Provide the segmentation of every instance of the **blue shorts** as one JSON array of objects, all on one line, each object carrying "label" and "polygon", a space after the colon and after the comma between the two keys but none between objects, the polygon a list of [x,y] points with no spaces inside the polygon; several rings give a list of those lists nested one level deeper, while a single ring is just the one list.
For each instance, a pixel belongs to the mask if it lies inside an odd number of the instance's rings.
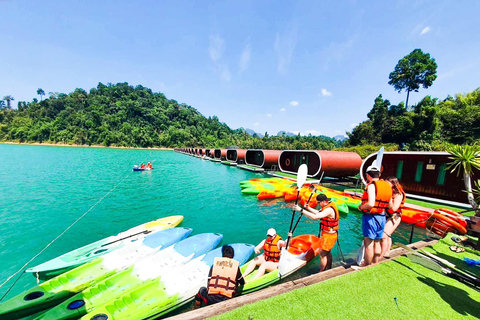
[{"label": "blue shorts", "polygon": [[363,214],[362,221],[362,228],[363,236],[368,238],[374,240],[382,239],[384,231],[386,221],[386,217],[383,213],[382,215],[378,214]]}]

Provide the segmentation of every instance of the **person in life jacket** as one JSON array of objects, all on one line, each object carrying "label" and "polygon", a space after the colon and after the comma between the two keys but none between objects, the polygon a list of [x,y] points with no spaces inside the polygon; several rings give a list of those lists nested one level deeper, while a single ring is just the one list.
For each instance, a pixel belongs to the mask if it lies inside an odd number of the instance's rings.
[{"label": "person in life jacket", "polygon": [[362,197],[361,205],[357,208],[363,213],[362,222],[362,231],[364,238],[363,244],[365,249],[364,258],[364,266],[374,263],[379,263],[381,256],[381,241],[383,237],[384,230],[386,219],[385,212],[388,207],[391,206],[392,188],[390,184],[384,180],[380,180],[380,169],[372,164],[366,171],[366,178],[368,183]]},{"label": "person in life jacket", "polygon": [[255,248],[255,253],[258,254],[263,247],[264,253],[256,257],[250,262],[246,269],[244,274],[244,278],[252,272],[254,271],[257,266],[259,266],[258,270],[254,277],[250,281],[257,279],[263,275],[266,271],[270,272],[276,270],[278,267],[279,259],[280,261],[281,248],[286,246],[286,244],[273,228],[269,228],[267,232],[267,239],[262,240]]},{"label": "person in life jacket", "polygon": [[153,169],[153,167],[151,163],[149,161],[146,166],[147,169]]},{"label": "person in life jacket", "polygon": [[332,256],[331,251],[338,239],[339,219],[340,217],[338,209],[334,202],[324,194],[320,194],[315,198],[321,207],[320,211],[308,206],[308,202],[304,208],[302,208],[296,204],[295,210],[303,213],[307,217],[313,220],[320,220],[320,226],[322,233],[320,240],[320,272],[332,268]]},{"label": "person in life jacket", "polygon": [[389,206],[386,211],[387,219],[385,224],[384,233],[381,243],[382,252],[381,253],[381,257],[388,257],[391,247],[392,243],[392,239],[391,237],[393,233],[400,224],[401,220],[402,211],[406,200],[406,195],[401,185],[396,177],[392,176],[385,179],[391,185],[392,189],[392,200]]},{"label": "person in life jacket", "polygon": [[145,169],[145,165],[143,162],[140,167],[141,169]]},{"label": "person in life jacket", "polygon": [[233,297],[236,295],[239,286],[243,286],[245,282],[239,267],[239,262],[233,259],[234,255],[234,249],[228,245],[224,245],[222,248],[222,258],[217,257],[214,260],[213,266],[210,268],[207,287],[201,287],[195,297],[195,302],[194,309],[199,308],[202,304],[209,305],[224,301]]}]

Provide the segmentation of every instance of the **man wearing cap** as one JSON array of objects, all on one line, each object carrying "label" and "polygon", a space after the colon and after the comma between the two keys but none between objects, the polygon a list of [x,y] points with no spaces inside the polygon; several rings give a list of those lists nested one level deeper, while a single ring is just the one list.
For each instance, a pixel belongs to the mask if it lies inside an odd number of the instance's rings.
[{"label": "man wearing cap", "polygon": [[331,252],[338,238],[339,218],[340,218],[338,208],[334,202],[324,194],[319,194],[316,198],[322,210],[317,210],[313,208],[309,207],[307,203],[304,209],[297,205],[296,205],[294,209],[303,213],[307,217],[313,220],[317,220],[321,219],[320,226],[322,233],[320,240],[320,272],[332,268],[332,256]]},{"label": "man wearing cap", "polygon": [[370,264],[379,262],[381,254],[381,247],[380,243],[382,239],[386,220],[385,211],[388,207],[391,201],[392,195],[392,189],[389,183],[383,180],[380,180],[380,171],[378,167],[371,165],[366,169],[366,178],[368,183],[362,197],[362,202],[358,209],[363,213],[362,222],[362,230],[364,238],[364,245],[365,249],[364,262],[365,266]]},{"label": "man wearing cap", "polygon": [[259,267],[257,272],[251,281],[257,279],[263,275],[266,271],[270,272],[277,269],[280,258],[281,253],[280,248],[286,246],[286,244],[273,228],[269,228],[267,232],[267,239],[262,240],[255,248],[255,253],[259,254],[262,247],[265,253],[256,257],[250,262],[246,269],[244,273],[244,278],[253,271],[255,270],[256,266],[260,266]]}]

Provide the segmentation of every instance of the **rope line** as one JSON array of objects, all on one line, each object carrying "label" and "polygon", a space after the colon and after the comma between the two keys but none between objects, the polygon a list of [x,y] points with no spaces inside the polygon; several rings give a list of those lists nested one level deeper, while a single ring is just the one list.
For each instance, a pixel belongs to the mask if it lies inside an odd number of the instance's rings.
[{"label": "rope line", "polygon": [[[5,280],[0,286],[1,288],[9,281],[20,272],[31,262],[47,249],[50,246],[70,229],[86,215],[105,198],[119,186],[125,179],[131,175],[133,171],[128,174],[116,185],[101,198],[91,207],[83,214],[54,239],[49,243],[37,254],[26,263],[17,271]],[[15,282],[0,300],[1,302],[6,295],[15,284],[25,271],[23,271]]]}]

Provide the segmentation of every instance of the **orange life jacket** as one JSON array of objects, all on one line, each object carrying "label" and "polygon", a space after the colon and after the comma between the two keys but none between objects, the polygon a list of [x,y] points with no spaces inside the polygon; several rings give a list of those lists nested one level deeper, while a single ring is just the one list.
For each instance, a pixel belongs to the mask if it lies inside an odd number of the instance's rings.
[{"label": "orange life jacket", "polygon": [[143,168],[141,169],[145,168],[145,166],[143,163],[140,168]]},{"label": "orange life jacket", "polygon": [[399,207],[396,211],[394,211],[390,208],[387,209],[387,213],[391,215],[395,213],[399,213],[401,216],[402,212],[403,208],[404,208],[404,204],[406,200],[406,195],[404,191],[402,194],[403,199]]},{"label": "orange life jacket", "polygon": [[239,262],[233,259],[228,258],[224,258],[216,257],[214,261],[211,277],[208,284],[208,294],[210,295],[219,294],[229,298],[232,298],[235,293],[236,287],[236,281],[239,264]]},{"label": "orange life jacket", "polygon": [[391,185],[387,182],[383,180],[377,180],[368,184],[362,196],[362,205],[368,202],[368,195],[367,190],[369,186],[373,183],[375,187],[375,202],[374,207],[369,210],[363,210],[364,213],[375,214],[383,214],[388,206],[389,202],[392,197],[392,189]]},{"label": "orange life jacket", "polygon": [[321,219],[321,224],[320,226],[322,231],[335,231],[339,229],[339,212],[337,207],[335,203],[331,202],[328,205],[322,208],[322,211],[326,209],[331,207],[334,210],[335,214],[335,218],[325,217]]},{"label": "orange life jacket", "polygon": [[264,254],[265,261],[268,261],[279,262],[281,250],[277,247],[278,240],[279,241],[283,239],[277,234],[273,240],[271,238],[267,238],[263,246]]}]

